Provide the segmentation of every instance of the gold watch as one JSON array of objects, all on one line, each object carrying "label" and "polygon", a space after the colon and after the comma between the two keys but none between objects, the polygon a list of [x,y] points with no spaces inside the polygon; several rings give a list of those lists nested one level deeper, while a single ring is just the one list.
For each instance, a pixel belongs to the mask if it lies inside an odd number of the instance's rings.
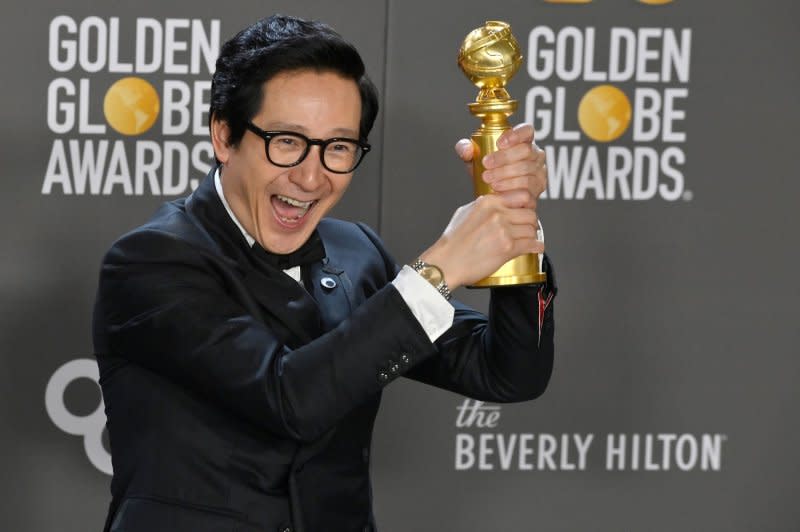
[{"label": "gold watch", "polygon": [[451,297],[451,294],[444,277],[442,270],[437,266],[426,263],[418,258],[410,267],[415,271],[424,279],[432,285],[445,299],[449,301]]}]

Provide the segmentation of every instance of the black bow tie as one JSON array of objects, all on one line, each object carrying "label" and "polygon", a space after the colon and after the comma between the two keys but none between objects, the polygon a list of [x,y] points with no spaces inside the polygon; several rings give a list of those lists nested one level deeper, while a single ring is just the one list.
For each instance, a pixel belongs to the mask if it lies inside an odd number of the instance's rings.
[{"label": "black bow tie", "polygon": [[255,256],[258,260],[267,264],[279,270],[286,270],[296,266],[301,266],[319,261],[326,256],[324,245],[316,229],[306,242],[299,248],[295,251],[287,254],[278,254],[267,251],[257,242],[253,245],[252,249]]}]

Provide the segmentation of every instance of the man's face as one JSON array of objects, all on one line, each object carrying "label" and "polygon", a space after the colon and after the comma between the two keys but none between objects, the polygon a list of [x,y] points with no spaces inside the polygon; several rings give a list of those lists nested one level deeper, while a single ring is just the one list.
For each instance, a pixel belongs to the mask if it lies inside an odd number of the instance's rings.
[{"label": "man's face", "polygon": [[[275,166],[267,158],[263,139],[247,129],[237,148],[229,147],[219,139],[227,139],[227,125],[216,121],[212,126],[212,138],[217,156],[223,164],[222,182],[226,200],[244,228],[267,250],[283,254],[296,250],[307,240],[321,219],[339,200],[349,184],[353,174],[336,174],[325,169],[320,160],[320,146],[312,146],[306,158],[297,166],[286,168]],[[310,138],[327,139],[333,137],[358,138],[361,109],[360,95],[356,83],[335,73],[304,70],[278,74],[264,84],[262,107],[251,122],[266,131],[277,130],[297,132]]]}]

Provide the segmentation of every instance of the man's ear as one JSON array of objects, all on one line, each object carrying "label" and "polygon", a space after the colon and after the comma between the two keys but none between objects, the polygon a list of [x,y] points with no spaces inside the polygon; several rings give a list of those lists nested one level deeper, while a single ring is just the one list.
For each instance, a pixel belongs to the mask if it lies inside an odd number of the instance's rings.
[{"label": "man's ear", "polygon": [[214,149],[215,157],[223,164],[227,164],[229,159],[232,148],[227,140],[230,138],[230,129],[226,121],[220,120],[212,117],[210,131],[212,144]]}]

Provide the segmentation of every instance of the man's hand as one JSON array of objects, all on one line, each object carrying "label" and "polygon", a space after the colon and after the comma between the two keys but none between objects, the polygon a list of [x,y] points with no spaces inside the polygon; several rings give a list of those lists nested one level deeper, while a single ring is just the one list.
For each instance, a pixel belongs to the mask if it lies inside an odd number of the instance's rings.
[{"label": "man's hand", "polygon": [[[545,189],[547,181],[547,171],[544,151],[534,144],[534,130],[530,124],[521,124],[503,133],[497,142],[498,151],[483,157],[484,171],[482,178],[496,193],[504,193],[516,190],[527,190],[530,194],[529,204],[523,205],[535,210],[538,198]],[[472,170],[473,145],[469,139],[461,139],[455,144],[455,149],[460,158],[466,163],[470,174]]]},{"label": "man's hand", "polygon": [[[502,134],[498,141],[498,151],[484,157],[483,163],[485,168],[483,179],[496,193],[483,196],[457,210],[440,239],[420,256],[423,260],[441,267],[451,291],[459,286],[473,283],[489,275],[510,259],[526,253],[542,253],[545,245],[537,239],[538,221],[536,211],[538,197],[545,190],[547,175],[544,152],[533,143],[534,131],[531,125],[522,124]],[[463,138],[456,145],[456,152],[471,170],[472,142]]]}]

